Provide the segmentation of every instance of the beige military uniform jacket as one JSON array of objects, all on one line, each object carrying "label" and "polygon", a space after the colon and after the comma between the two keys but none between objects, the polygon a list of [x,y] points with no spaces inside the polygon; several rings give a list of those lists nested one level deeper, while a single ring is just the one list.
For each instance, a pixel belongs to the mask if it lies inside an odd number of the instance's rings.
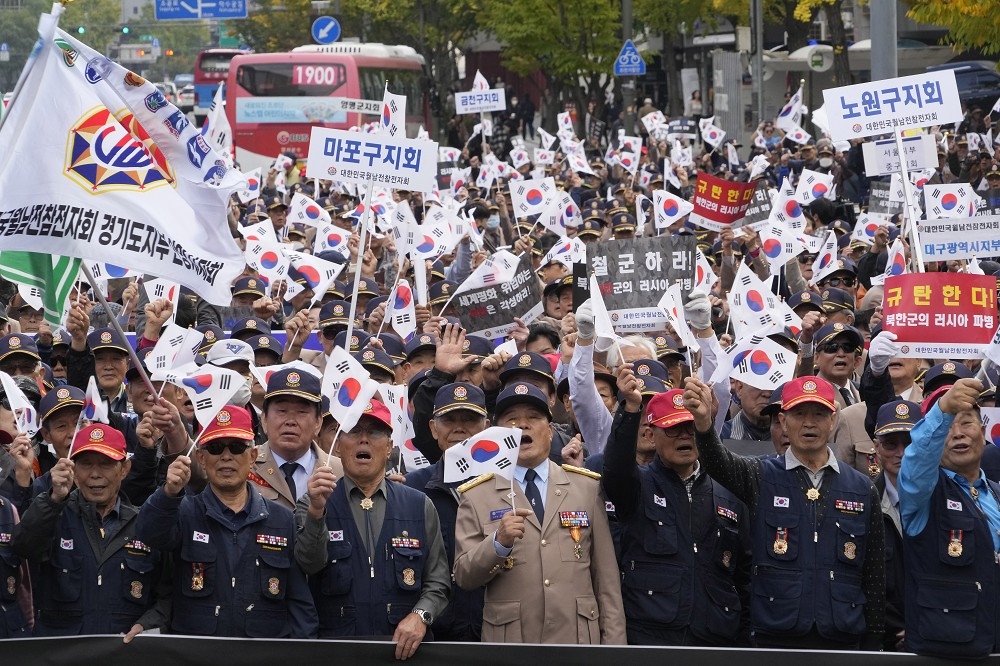
[{"label": "beige military uniform jacket", "polygon": [[[266,444],[258,449],[258,456],[250,473],[250,481],[254,483],[259,493],[266,499],[276,502],[294,512],[296,500],[292,496],[283,473],[279,467],[269,446]],[[342,463],[337,456],[330,456],[330,465],[338,480],[344,475]],[[326,464],[327,454],[321,451],[314,441],[312,448],[317,457],[317,465]],[[305,492],[305,488],[297,489],[300,496]]]}]

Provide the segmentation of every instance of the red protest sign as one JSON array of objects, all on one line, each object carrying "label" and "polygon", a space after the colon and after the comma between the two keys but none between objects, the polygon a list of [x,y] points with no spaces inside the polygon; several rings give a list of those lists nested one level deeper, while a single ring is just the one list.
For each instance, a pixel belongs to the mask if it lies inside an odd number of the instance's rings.
[{"label": "red protest sign", "polygon": [[737,222],[741,221],[747,209],[752,202],[756,186],[755,182],[746,183],[730,181],[712,176],[702,172],[698,174],[693,201],[694,208],[689,218],[692,223],[707,229],[718,231],[737,226]]},{"label": "red protest sign", "polygon": [[993,276],[956,273],[920,273],[890,277],[885,280],[883,302],[883,329],[895,333],[903,357],[952,358],[981,358],[989,344],[997,327],[997,281]]}]

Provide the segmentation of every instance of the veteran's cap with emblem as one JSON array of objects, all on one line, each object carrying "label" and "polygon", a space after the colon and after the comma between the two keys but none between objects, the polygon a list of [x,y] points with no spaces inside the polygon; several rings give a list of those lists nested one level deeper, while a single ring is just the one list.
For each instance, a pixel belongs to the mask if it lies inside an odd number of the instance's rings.
[{"label": "veteran's cap with emblem", "polygon": [[360,418],[368,417],[373,418],[392,430],[392,421],[390,411],[383,402],[372,398],[367,404],[365,409]]},{"label": "veteran's cap with emblem", "polygon": [[551,363],[547,358],[534,352],[522,352],[513,356],[506,362],[502,371],[499,376],[500,381],[505,384],[523,374],[532,374],[549,380],[555,386],[554,376]]},{"label": "veteran's cap with emblem", "polygon": [[582,224],[577,229],[577,236],[582,237],[590,236],[597,237],[601,236],[603,232],[602,224],[600,222],[600,217],[601,213],[596,211],[592,214],[597,217],[585,218]]},{"label": "veteran's cap with emblem", "polygon": [[232,296],[249,295],[261,298],[265,295],[265,284],[260,278],[251,276],[245,276],[238,279],[233,283],[232,292]]},{"label": "veteran's cap with emblem", "polygon": [[941,386],[954,384],[958,379],[969,378],[973,377],[973,373],[966,365],[952,361],[946,361],[933,366],[925,373],[923,387],[924,395],[928,396]]},{"label": "veteran's cap with emblem", "polygon": [[818,348],[828,342],[833,341],[836,337],[841,337],[852,342],[856,347],[859,354],[863,346],[864,340],[860,332],[854,327],[845,324],[839,323],[826,324],[817,331],[814,337],[815,346]]},{"label": "veteran's cap with emblem", "polygon": [[203,339],[198,352],[206,353],[216,342],[225,338],[223,330],[218,325],[202,325],[194,328],[203,334]]},{"label": "veteran's cap with emblem", "polygon": [[428,291],[430,305],[441,305],[447,302],[453,295],[459,285],[455,281],[442,280],[431,285]]},{"label": "veteran's cap with emblem", "polygon": [[253,352],[264,351],[270,352],[280,360],[283,352],[283,347],[280,341],[272,335],[259,335],[251,337],[246,340]]},{"label": "veteran's cap with emblem", "polygon": [[490,340],[481,336],[473,335],[467,335],[463,344],[462,356],[465,358],[471,357],[475,360],[472,362],[480,362],[490,355],[494,352],[494,348]]},{"label": "veteran's cap with emblem", "polygon": [[815,376],[802,376],[794,379],[784,384],[782,390],[782,411],[788,411],[798,405],[810,402],[820,404],[833,412],[837,410],[834,386],[826,380]]},{"label": "veteran's cap with emblem", "polygon": [[405,345],[399,337],[391,332],[384,331],[373,337],[381,341],[383,349],[392,359],[397,366],[406,361],[406,354]]},{"label": "veteran's cap with emblem", "polygon": [[640,359],[633,362],[633,372],[636,377],[644,377],[651,376],[668,383],[669,378],[666,366],[661,361],[650,359]]},{"label": "veteran's cap with emblem", "polygon": [[396,364],[392,359],[384,350],[373,347],[365,347],[352,356],[361,363],[362,367],[370,372],[374,370],[384,372],[394,376]]},{"label": "veteran's cap with emblem", "polygon": [[822,290],[822,301],[824,310],[827,314],[843,311],[853,311],[855,308],[855,300],[850,293],[842,289],[831,287]]},{"label": "veteran's cap with emblem", "polygon": [[547,397],[542,391],[532,384],[525,382],[513,382],[502,390],[497,399],[495,410],[497,425],[506,427],[507,424],[500,422],[504,414],[509,408],[519,404],[527,404],[535,407],[544,413],[551,422],[552,416]]},{"label": "veteran's cap with emblem", "polygon": [[686,356],[680,350],[675,340],[670,335],[656,335],[653,340],[656,347],[656,351],[657,359],[666,364],[668,358],[672,358],[677,359],[682,361],[686,361]]},{"label": "veteran's cap with emblem", "polygon": [[372,335],[355,327],[351,334],[350,347],[347,347],[347,329],[338,332],[334,340],[334,346],[340,347],[346,349],[349,353],[354,354],[358,352],[367,345],[367,344]]},{"label": "veteran's cap with emblem", "polygon": [[126,445],[124,436],[121,432],[107,424],[98,423],[82,428],[76,435],[71,446],[72,453],[71,458],[75,458],[88,451],[99,453],[113,460],[119,461],[126,458]]},{"label": "veteran's cap with emblem", "polygon": [[438,416],[458,410],[468,410],[485,417],[487,413],[485,395],[481,388],[472,384],[463,382],[458,382],[443,386],[438,390],[435,398],[433,415]]},{"label": "veteran's cap with emblem", "polygon": [[824,303],[822,297],[811,291],[806,290],[792,295],[787,299],[787,304],[793,311],[800,307],[804,310],[809,309],[824,313]]},{"label": "veteran's cap with emblem", "polygon": [[252,335],[265,334],[269,334],[271,329],[270,325],[262,319],[257,317],[247,317],[236,321],[232,327],[230,337],[245,340]]},{"label": "veteran's cap with emblem", "polygon": [[251,417],[249,412],[246,408],[229,404],[219,411],[211,422],[198,439],[199,447],[203,447],[209,442],[222,438],[233,438],[250,442],[254,441],[254,435]]},{"label": "veteran's cap with emblem", "polygon": [[878,436],[895,432],[909,432],[922,417],[921,404],[900,399],[885,404],[880,407],[877,416],[874,434]]},{"label": "veteran's cap with emblem", "polygon": [[85,398],[85,393],[80,389],[73,386],[63,385],[48,391],[45,396],[41,399],[39,406],[39,411],[40,421],[43,423],[56,412],[64,408],[75,406],[83,408]]},{"label": "veteran's cap with emblem", "polygon": [[410,341],[406,343],[405,348],[406,359],[410,360],[418,353],[426,349],[435,350],[437,345],[436,340],[431,334],[422,334],[413,336]]},{"label": "veteran's cap with emblem", "polygon": [[316,375],[302,368],[293,367],[280,370],[273,373],[268,380],[265,400],[280,396],[298,397],[311,402],[321,403],[321,379]]},{"label": "veteran's cap with emblem", "polygon": [[693,414],[685,408],[683,398],[683,389],[673,389],[653,396],[646,408],[646,423],[655,427],[670,428],[682,423],[695,420]]},{"label": "veteran's cap with emblem", "polygon": [[106,349],[120,352],[123,354],[128,354],[128,342],[115,330],[111,328],[101,328],[90,333],[87,337],[87,343],[91,351],[95,352]]},{"label": "veteran's cap with emblem", "polygon": [[13,333],[0,338],[0,360],[8,357],[14,354],[24,354],[32,357],[36,360],[40,360],[37,346],[34,340],[31,336],[21,333]]},{"label": "veteran's cap with emblem", "polygon": [[280,208],[283,209],[287,209],[288,207],[280,196],[271,196],[266,199],[265,202],[267,210],[269,211]]},{"label": "veteran's cap with emblem", "polygon": [[333,300],[322,305],[320,312],[318,326],[321,329],[333,326],[347,326],[349,321],[350,303],[343,300]]},{"label": "veteran's cap with emblem", "polygon": [[52,348],[61,347],[69,347],[71,342],[72,336],[66,329],[61,328],[54,331],[52,335]]}]

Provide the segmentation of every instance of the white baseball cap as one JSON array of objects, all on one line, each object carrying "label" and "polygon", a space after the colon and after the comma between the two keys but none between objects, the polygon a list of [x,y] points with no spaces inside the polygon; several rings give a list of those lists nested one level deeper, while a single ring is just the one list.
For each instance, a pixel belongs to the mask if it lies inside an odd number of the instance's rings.
[{"label": "white baseball cap", "polygon": [[206,362],[221,367],[237,361],[246,361],[253,365],[255,358],[254,352],[251,346],[247,343],[243,341],[235,339],[227,339],[219,341],[211,347],[207,354]]}]

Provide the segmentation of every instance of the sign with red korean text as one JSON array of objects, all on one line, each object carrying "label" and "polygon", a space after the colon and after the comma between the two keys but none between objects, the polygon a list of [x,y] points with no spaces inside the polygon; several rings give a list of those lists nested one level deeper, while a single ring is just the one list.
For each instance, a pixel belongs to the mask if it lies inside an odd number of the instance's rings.
[{"label": "sign with red korean text", "polygon": [[883,302],[883,329],[896,334],[902,357],[935,358],[982,358],[997,328],[997,282],[994,276],[954,273],[920,273],[895,276],[885,279]]},{"label": "sign with red korean text", "polygon": [[752,202],[756,186],[755,182],[746,183],[730,181],[703,173],[699,173],[692,202],[695,208],[688,218],[692,223],[710,230],[719,231],[740,226],[746,211]]}]

